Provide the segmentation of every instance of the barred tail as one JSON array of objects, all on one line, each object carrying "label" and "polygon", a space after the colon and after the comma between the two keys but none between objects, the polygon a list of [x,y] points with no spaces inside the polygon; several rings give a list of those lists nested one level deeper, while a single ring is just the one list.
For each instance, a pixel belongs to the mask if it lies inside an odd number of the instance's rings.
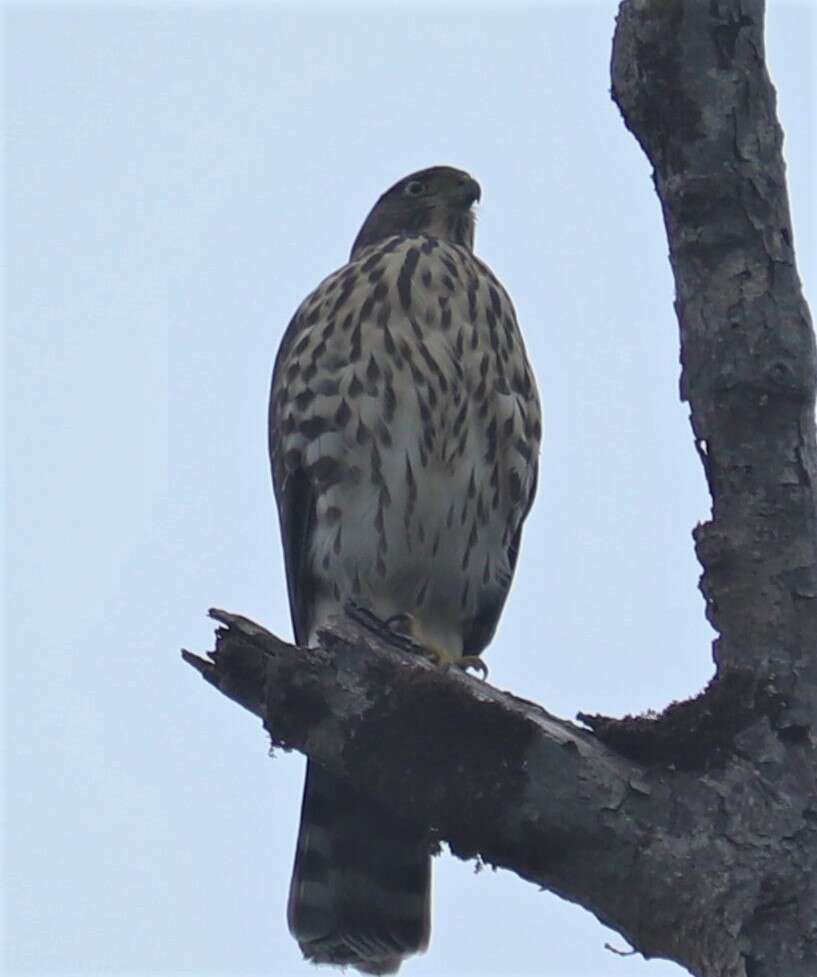
[{"label": "barred tail", "polygon": [[351,965],[364,974],[389,974],[397,971],[404,957],[425,950],[430,936],[430,883],[431,865],[428,843],[423,832],[388,814],[346,782],[308,762],[300,826],[288,907],[288,925],[306,958],[322,964]]}]

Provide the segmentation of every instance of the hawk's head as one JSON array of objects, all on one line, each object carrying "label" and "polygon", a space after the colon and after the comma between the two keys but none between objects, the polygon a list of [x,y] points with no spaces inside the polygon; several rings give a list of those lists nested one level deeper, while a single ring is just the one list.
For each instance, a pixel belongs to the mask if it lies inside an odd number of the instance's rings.
[{"label": "hawk's head", "polygon": [[399,234],[425,234],[473,249],[474,221],[473,204],[481,198],[480,185],[466,172],[448,166],[437,166],[416,172],[400,180],[381,196],[367,217],[354,243],[351,254],[352,258],[365,247],[391,236]]}]

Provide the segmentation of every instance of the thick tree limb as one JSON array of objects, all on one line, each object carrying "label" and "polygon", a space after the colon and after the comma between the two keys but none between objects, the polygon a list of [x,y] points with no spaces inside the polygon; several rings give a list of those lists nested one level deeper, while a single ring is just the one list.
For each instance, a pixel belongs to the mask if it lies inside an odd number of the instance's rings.
[{"label": "thick tree limb", "polygon": [[[655,938],[681,926],[702,934],[713,888],[721,888],[733,856],[732,844],[708,835],[709,820],[722,806],[725,794],[720,784],[695,772],[645,767],[613,752],[592,734],[456,670],[443,671],[415,655],[404,653],[350,619],[322,634],[323,648],[306,650],[287,644],[250,621],[221,611],[210,612],[224,624],[209,662],[184,654],[215,687],[263,718],[275,744],[302,751],[328,768],[364,784],[382,804],[436,830],[460,857],[478,856],[585,905],[647,953],[668,952]],[[675,906],[680,866],[695,864],[695,874],[683,906]],[[753,803],[765,808],[769,802],[757,784]],[[668,919],[655,912],[662,903],[667,907]],[[697,828],[704,810],[706,823]]]},{"label": "thick tree limb", "polygon": [[323,635],[321,649],[297,650],[245,619],[214,611],[223,625],[211,661],[184,655],[215,686],[263,719],[273,739],[366,786],[375,798],[436,831],[460,856],[480,855],[589,908],[644,954],[671,958],[701,977],[813,977],[817,972],[817,559],[814,338],[796,274],[773,92],[764,67],[761,0],[626,0],[620,7],[612,61],[613,97],[652,163],[670,244],[683,363],[682,396],[690,402],[693,431],[713,497],[712,519],[695,531],[708,617],[717,630],[715,680],[698,699],[673,706],[657,719],[584,718],[592,734],[459,672],[442,672],[350,617]]},{"label": "thick tree limb", "polygon": [[[733,917],[736,974],[817,974],[817,770],[814,723],[817,694],[817,562],[814,399],[816,377],[814,336],[796,272],[774,93],[764,65],[762,0],[696,3],[625,2],[621,5],[612,59],[613,94],[627,124],[651,160],[670,245],[682,349],[682,396],[690,402],[692,425],[712,496],[712,519],[695,532],[709,619],[720,635],[713,651],[718,670],[713,691],[737,679],[743,691],[736,709],[749,719],[719,780],[730,785],[728,807],[743,823],[745,848],[731,871],[734,895],[727,913]],[[751,781],[764,783],[770,802],[758,823],[739,794]],[[715,968],[702,973],[729,973],[726,954]],[[709,828],[731,839],[732,831],[717,821]],[[740,777],[738,755],[752,765]]]}]

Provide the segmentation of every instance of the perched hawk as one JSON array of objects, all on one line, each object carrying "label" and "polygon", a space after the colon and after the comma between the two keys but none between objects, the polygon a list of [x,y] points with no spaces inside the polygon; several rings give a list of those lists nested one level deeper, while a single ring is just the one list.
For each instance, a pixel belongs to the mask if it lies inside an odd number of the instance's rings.
[{"label": "perched hawk", "polygon": [[[353,245],[349,262],[325,279],[302,303],[286,330],[274,367],[269,414],[269,445],[296,642],[313,645],[317,631],[353,597],[381,617],[410,620],[412,632],[439,660],[478,656],[491,639],[511,584],[524,522],[534,496],[541,428],[538,396],[510,298],[490,269],[473,254],[474,204],[480,197],[480,185],[465,172],[441,166],[414,173],[385,191],[368,215]],[[353,966],[367,974],[395,973],[404,957],[427,947],[430,924],[430,858],[425,833],[383,811],[360,789],[309,763],[288,910],[289,926],[306,957],[316,962]]]}]

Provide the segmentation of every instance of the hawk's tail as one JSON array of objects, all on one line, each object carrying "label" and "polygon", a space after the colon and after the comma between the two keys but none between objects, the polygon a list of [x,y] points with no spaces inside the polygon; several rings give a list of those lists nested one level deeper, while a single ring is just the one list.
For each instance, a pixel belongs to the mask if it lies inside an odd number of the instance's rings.
[{"label": "hawk's tail", "polygon": [[322,964],[350,965],[366,974],[387,974],[396,972],[405,956],[425,950],[430,936],[430,854],[424,833],[386,813],[346,782],[308,762],[299,834],[288,906],[288,924],[306,958]]}]

